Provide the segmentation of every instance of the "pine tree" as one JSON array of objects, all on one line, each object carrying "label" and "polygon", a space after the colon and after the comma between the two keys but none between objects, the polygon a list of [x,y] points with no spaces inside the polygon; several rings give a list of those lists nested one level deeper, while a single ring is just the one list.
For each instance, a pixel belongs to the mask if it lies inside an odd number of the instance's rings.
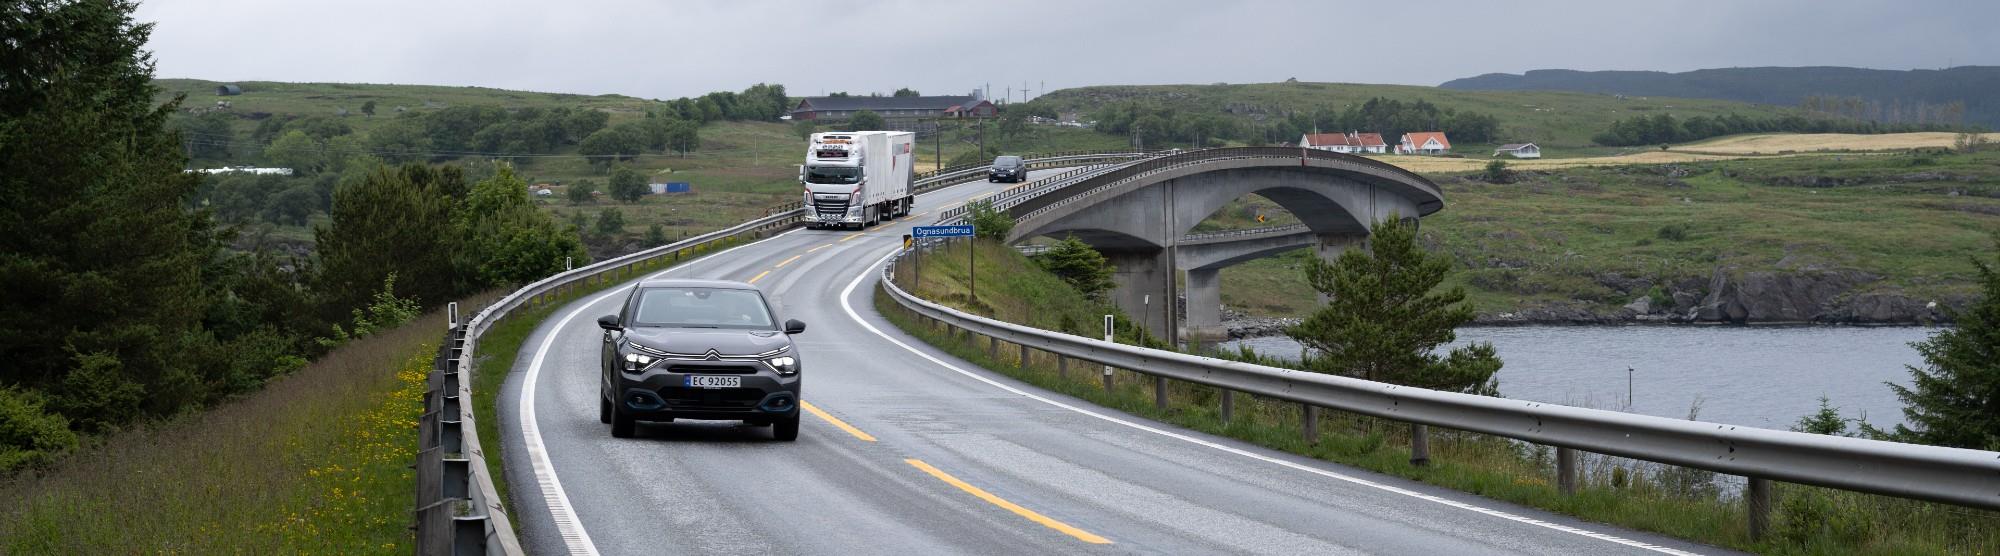
[{"label": "pine tree", "polygon": [[1090,299],[1098,299],[1102,293],[1116,287],[1113,278],[1115,268],[1107,264],[1105,257],[1087,244],[1073,237],[1069,237],[1051,246],[1047,251],[1032,257],[1033,261],[1043,269],[1059,277]]},{"label": "pine tree", "polygon": [[454,192],[465,190],[460,175],[411,163],[400,169],[378,168],[360,181],[342,186],[335,190],[330,224],[315,229],[316,248],[321,262],[320,288],[326,295],[325,313],[329,320],[339,321],[351,308],[366,304],[392,272],[398,277],[399,289],[426,306],[443,302],[467,290],[464,277],[460,276],[450,257],[439,255],[458,252],[453,223]]},{"label": "pine tree", "polygon": [[184,144],[165,127],[179,100],[156,106],[151,64],[142,50],[152,27],[132,22],[133,3],[121,1],[9,3],[0,14],[0,122],[0,244],[0,370],[0,383],[55,392],[48,404],[85,430],[112,427],[142,415],[164,415],[203,397],[212,385],[200,355],[211,342],[199,328],[210,295],[200,273],[216,234],[206,215],[182,209],[202,179],[184,172]]},{"label": "pine tree", "polygon": [[1311,370],[1356,378],[1435,389],[1491,395],[1497,392],[1497,384],[1492,377],[1502,364],[1489,343],[1455,348],[1441,356],[1434,349],[1455,340],[1455,328],[1474,318],[1462,288],[1435,291],[1452,268],[1448,257],[1426,253],[1416,242],[1416,226],[1393,216],[1373,228],[1369,249],[1348,249],[1332,264],[1313,258],[1307,270],[1309,282],[1316,290],[1331,297],[1329,303],[1286,333],[1314,352],[1304,363]]},{"label": "pine tree", "polygon": [[1923,368],[1909,366],[1913,385],[1906,387],[1890,383],[1890,387],[1905,404],[1904,413],[1908,423],[1896,425],[1895,435],[1898,439],[1925,444],[2000,451],[2000,272],[1987,262],[1974,258],[1972,262],[1977,272],[1982,298],[1962,312],[1947,309],[1947,314],[1955,323],[1955,327],[1941,330],[1930,338],[1912,344],[1926,361]]}]

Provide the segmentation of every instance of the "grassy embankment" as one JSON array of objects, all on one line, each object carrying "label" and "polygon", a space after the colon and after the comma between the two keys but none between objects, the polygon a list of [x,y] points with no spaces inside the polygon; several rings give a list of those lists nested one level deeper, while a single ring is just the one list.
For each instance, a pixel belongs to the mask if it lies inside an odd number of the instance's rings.
[{"label": "grassy embankment", "polygon": [[[1611,272],[1661,283],[1708,278],[1718,267],[1749,271],[1790,271],[1816,268],[1857,270],[1883,277],[1863,291],[1898,292],[1923,300],[1966,294],[1973,274],[1966,255],[1989,251],[2000,222],[2000,151],[1971,154],[1830,156],[1722,161],[1670,166],[1627,166],[1522,172],[1515,183],[1490,184],[1471,174],[1429,174],[1446,191],[1446,209],[1424,220],[1423,241],[1451,255],[1462,270],[1450,283],[1467,287],[1477,310],[1498,313],[1550,302],[1581,301],[1601,311],[1611,311],[1643,294],[1613,290],[1595,279]],[[1262,315],[1301,316],[1317,303],[1303,276],[1305,251],[1233,266],[1222,271],[1224,304]],[[1199,230],[1255,227],[1254,214],[1265,213],[1275,224],[1297,221],[1265,198],[1251,196],[1214,214]],[[1823,178],[1842,185],[1808,187],[1793,185]]]},{"label": "grassy embankment", "polygon": [[[1309,442],[1300,435],[1302,413],[1298,404],[1238,395],[1234,420],[1220,419],[1217,390],[1183,382],[1169,385],[1170,408],[1156,409],[1151,378],[1122,370],[1115,371],[1113,392],[1105,392],[1097,372],[1076,368],[1059,375],[1053,357],[1033,353],[1025,370],[1012,346],[1002,346],[997,359],[989,356],[987,340],[947,337],[941,328],[927,327],[878,292],[875,307],[901,329],[968,361],[1048,389],[1139,416],[1282,450],[1591,520],[1740,549],[1791,554],[1839,552],[1868,554],[1991,553],[2000,548],[2000,514],[1780,483],[1772,538],[1754,543],[1748,537],[1746,514],[1734,494],[1719,491],[1711,473],[1591,456],[1585,457],[1579,492],[1565,497],[1554,486],[1553,451],[1490,436],[1435,429],[1431,432],[1432,466],[1416,468],[1407,462],[1408,428],[1397,423],[1336,411],[1322,411],[1317,442]],[[964,288],[965,260],[961,252],[926,258],[920,295],[963,310],[1048,329],[1060,329],[1065,321],[1087,318],[1100,310],[1068,286],[1010,250],[987,244],[979,254],[979,302],[970,301]]]},{"label": "grassy embankment", "polygon": [[346,344],[305,367],[239,399],[163,423],[114,434],[75,452],[45,474],[19,476],[0,485],[0,554],[104,554],[129,553],[203,554],[246,553],[402,554],[412,551],[413,463],[417,446],[414,429],[422,408],[423,383],[444,330],[443,315],[435,312],[404,326]]}]

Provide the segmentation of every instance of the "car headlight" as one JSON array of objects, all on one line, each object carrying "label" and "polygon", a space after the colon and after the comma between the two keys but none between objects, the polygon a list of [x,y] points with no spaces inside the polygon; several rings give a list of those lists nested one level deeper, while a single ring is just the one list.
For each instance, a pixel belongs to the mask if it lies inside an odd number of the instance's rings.
[{"label": "car headlight", "polygon": [[800,369],[798,360],[792,356],[780,356],[766,359],[763,361],[770,367],[781,375],[788,376],[798,373]]},{"label": "car headlight", "polygon": [[655,359],[648,355],[637,353],[629,353],[625,355],[626,369],[629,372],[636,372],[650,365]]}]

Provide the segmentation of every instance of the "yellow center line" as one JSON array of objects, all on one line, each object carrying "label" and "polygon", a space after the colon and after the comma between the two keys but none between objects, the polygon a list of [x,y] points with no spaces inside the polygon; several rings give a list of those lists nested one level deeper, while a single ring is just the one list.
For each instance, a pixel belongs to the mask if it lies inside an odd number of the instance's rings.
[{"label": "yellow center line", "polygon": [[920,217],[926,215],[930,211],[922,211],[911,216],[914,217]]},{"label": "yellow center line", "polygon": [[774,268],[781,268],[786,265],[797,260],[803,256],[801,255],[796,255],[777,264]]},{"label": "yellow center line", "polygon": [[802,400],[801,407],[818,417],[843,430],[861,440],[869,442],[877,442],[876,438],[831,415],[810,403]]},{"label": "yellow center line", "polygon": [[906,463],[972,495],[1037,523],[1091,544],[1113,544],[1110,540],[1058,521],[998,497],[984,490],[960,480],[918,459],[905,459]]},{"label": "yellow center line", "polygon": [[811,253],[819,250],[833,245],[832,243],[828,243],[808,250],[807,253]]},{"label": "yellow center line", "polygon": [[767,270],[758,274],[754,277],[746,281],[753,284],[770,273],[771,271]]},{"label": "yellow center line", "polygon": [[855,238],[861,236],[866,232],[857,232],[839,240],[840,242],[844,242]]}]

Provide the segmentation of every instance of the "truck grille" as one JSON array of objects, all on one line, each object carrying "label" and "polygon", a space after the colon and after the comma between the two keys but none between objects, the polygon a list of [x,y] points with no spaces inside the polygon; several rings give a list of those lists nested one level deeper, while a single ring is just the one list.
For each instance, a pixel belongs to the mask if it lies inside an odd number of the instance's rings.
[{"label": "truck grille", "polygon": [[816,200],[812,203],[816,213],[821,214],[827,214],[841,216],[845,216],[849,206],[849,202],[845,199],[839,200]]}]

